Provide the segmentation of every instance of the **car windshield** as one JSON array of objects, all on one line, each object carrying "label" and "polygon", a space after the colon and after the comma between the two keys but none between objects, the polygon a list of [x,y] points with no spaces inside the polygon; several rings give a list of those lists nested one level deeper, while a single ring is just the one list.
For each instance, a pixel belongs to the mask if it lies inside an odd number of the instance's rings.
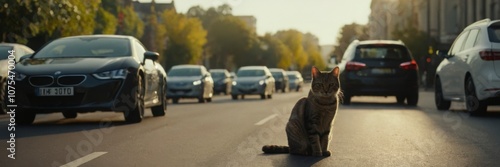
[{"label": "car windshield", "polygon": [[9,52],[7,52],[13,49],[13,47],[11,46],[0,46],[0,60],[3,60],[8,58],[9,54]]},{"label": "car windshield", "polygon": [[410,59],[410,56],[407,50],[404,46],[398,45],[374,44],[376,45],[361,45],[356,48],[355,57],[355,59],[394,59],[398,60],[402,59],[406,60]]},{"label": "car windshield", "polygon": [[283,73],[279,71],[275,71],[277,72],[271,72],[274,78],[283,78]]},{"label": "car windshield", "polygon": [[239,70],[237,74],[237,77],[251,77],[264,76],[265,74],[264,70]]},{"label": "car windshield", "polygon": [[225,77],[225,73],[223,72],[211,72],[212,79],[213,78],[224,78]]},{"label": "car windshield", "polygon": [[489,37],[491,42],[500,43],[500,26],[495,26],[487,28],[489,29]]},{"label": "car windshield", "polygon": [[297,76],[294,74],[288,74],[288,78],[291,80],[297,79]]},{"label": "car windshield", "polygon": [[198,68],[173,68],[175,69],[171,69],[168,73],[167,76],[171,77],[176,76],[201,76],[201,70]]},{"label": "car windshield", "polygon": [[81,37],[79,38],[67,38],[56,40],[50,43],[41,49],[34,57],[37,58],[61,58],[84,57],[114,57],[131,56],[130,43],[128,39],[124,38],[102,37]]}]

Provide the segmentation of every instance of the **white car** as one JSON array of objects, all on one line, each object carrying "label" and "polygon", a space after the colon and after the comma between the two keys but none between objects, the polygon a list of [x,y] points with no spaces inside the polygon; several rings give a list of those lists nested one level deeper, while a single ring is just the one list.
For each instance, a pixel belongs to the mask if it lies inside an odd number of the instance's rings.
[{"label": "white car", "polygon": [[500,105],[500,20],[493,20],[486,19],[474,23],[465,28],[461,34],[457,37],[448,53],[439,53],[444,59],[437,68],[435,83],[435,104],[439,110],[448,110],[450,107],[450,101],[461,101],[466,103],[467,111],[472,115],[477,115],[486,112],[488,105]]}]

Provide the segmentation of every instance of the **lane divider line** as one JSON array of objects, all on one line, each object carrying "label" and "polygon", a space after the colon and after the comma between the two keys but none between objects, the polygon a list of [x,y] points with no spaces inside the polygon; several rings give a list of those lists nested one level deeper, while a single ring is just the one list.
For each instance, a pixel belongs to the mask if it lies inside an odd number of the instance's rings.
[{"label": "lane divider line", "polygon": [[271,115],[267,117],[256,123],[254,124],[258,126],[259,126],[264,124],[268,121],[278,116],[277,114],[272,114],[274,115]]},{"label": "lane divider line", "polygon": [[92,153],[80,158],[66,164],[61,166],[62,167],[76,167],[81,165],[94,159],[107,153],[108,152],[94,152]]}]

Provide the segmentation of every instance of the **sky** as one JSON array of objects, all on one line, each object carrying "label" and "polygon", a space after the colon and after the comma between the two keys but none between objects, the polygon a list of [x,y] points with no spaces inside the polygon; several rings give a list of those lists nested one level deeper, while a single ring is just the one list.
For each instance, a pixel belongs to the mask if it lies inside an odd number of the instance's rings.
[{"label": "sky", "polygon": [[[232,8],[233,15],[253,15],[257,20],[257,31],[258,35],[263,35],[266,33],[274,33],[280,30],[295,29],[305,33],[310,32],[318,37],[321,45],[331,45],[336,44],[336,40],[340,30],[343,25],[353,23],[365,24],[368,23],[368,17],[370,13],[370,6],[371,0],[175,0],[175,6],[178,12],[182,13],[186,13],[189,8],[193,6],[199,5],[204,8],[220,6],[225,3],[229,4]],[[172,0],[156,0],[157,3],[170,3]],[[141,2],[150,2],[150,0],[141,0]]]}]

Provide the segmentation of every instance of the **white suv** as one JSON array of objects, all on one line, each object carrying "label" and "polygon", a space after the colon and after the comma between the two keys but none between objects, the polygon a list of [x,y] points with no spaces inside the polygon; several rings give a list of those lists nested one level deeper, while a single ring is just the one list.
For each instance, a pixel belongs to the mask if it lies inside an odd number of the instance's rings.
[{"label": "white suv", "polygon": [[435,104],[439,110],[448,110],[450,106],[450,101],[465,101],[467,110],[472,115],[477,115],[486,112],[488,105],[500,105],[500,20],[495,20],[485,19],[472,24],[465,28],[463,32],[457,37],[448,53],[440,54],[444,59],[437,68],[435,83]]}]

